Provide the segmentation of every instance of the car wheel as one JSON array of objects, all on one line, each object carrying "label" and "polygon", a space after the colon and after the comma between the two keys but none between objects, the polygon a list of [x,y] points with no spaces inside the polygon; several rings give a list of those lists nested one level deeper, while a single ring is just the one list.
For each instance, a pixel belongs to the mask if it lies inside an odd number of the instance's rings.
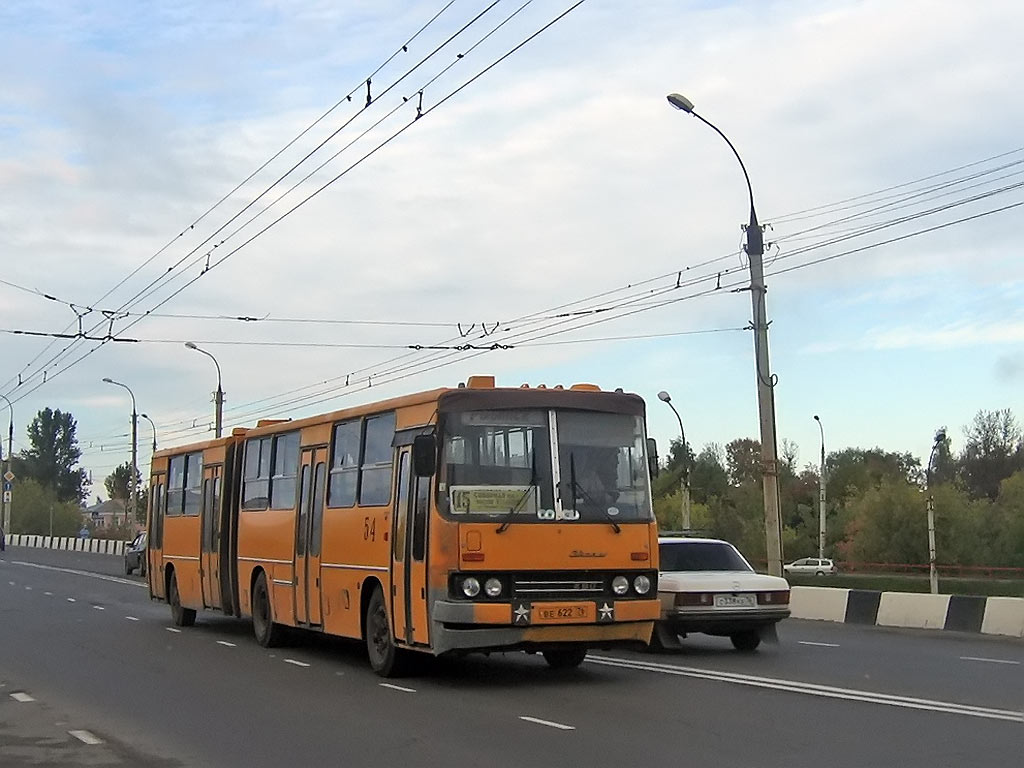
[{"label": "car wheel", "polygon": [[146,563],[145,559],[141,559],[139,565],[138,570],[140,577],[146,577]]},{"label": "car wheel", "polygon": [[572,647],[570,648],[561,648],[543,651],[543,655],[545,660],[552,669],[568,669],[580,666],[584,660],[587,654],[587,648]]},{"label": "car wheel", "polygon": [[754,629],[748,631],[732,634],[730,637],[731,642],[738,651],[747,652],[751,652],[757,649],[761,642],[760,633]]},{"label": "car wheel", "polygon": [[193,626],[196,618],[196,611],[182,606],[176,578],[176,574],[172,572],[170,581],[168,598],[171,608],[173,622],[176,626],[185,627]]},{"label": "car wheel", "polygon": [[396,647],[387,615],[383,593],[379,587],[373,590],[364,619],[365,636],[369,661],[373,671],[382,677],[398,677],[406,671],[408,653]]},{"label": "car wheel", "polygon": [[274,622],[272,608],[267,587],[265,574],[260,573],[253,588],[252,614],[253,620],[254,634],[257,641],[263,647],[276,647],[283,643],[285,628],[281,625]]},{"label": "car wheel", "polygon": [[130,567],[129,562],[127,558],[125,558],[124,563],[124,569],[125,575],[131,575],[133,569]]},{"label": "car wheel", "polygon": [[821,577],[825,575],[824,572],[819,570],[820,571],[816,571],[815,575],[819,577]]}]

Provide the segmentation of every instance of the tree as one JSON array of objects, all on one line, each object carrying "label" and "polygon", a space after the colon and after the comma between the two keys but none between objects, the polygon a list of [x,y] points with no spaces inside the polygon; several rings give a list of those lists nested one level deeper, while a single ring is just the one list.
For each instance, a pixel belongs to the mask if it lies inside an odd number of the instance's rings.
[{"label": "tree", "polygon": [[71,413],[46,408],[38,412],[28,428],[28,436],[31,447],[21,452],[15,459],[15,474],[25,479],[35,480],[42,487],[52,489],[58,501],[80,504],[85,497],[89,483],[84,469],[76,467],[81,455],[76,436],[77,424]]},{"label": "tree", "polygon": [[724,498],[727,494],[729,487],[729,476],[721,460],[722,448],[716,444],[708,444],[703,448],[694,461],[690,476],[691,494],[695,502],[707,504],[712,497]]},{"label": "tree", "polygon": [[[116,499],[127,502],[131,494],[131,489],[129,482],[132,475],[132,467],[130,462],[127,462],[115,468],[112,473],[105,478],[104,485],[107,491],[109,498]],[[135,471],[135,485],[136,489],[141,489],[141,475],[137,469]]]},{"label": "tree", "polygon": [[827,477],[826,484],[827,497],[838,502],[860,495],[872,488],[878,488],[885,480],[901,480],[909,482],[918,482],[921,476],[921,462],[909,453],[886,452],[877,447],[873,449],[847,448],[842,451],[830,453],[826,458]]},{"label": "tree", "polygon": [[26,479],[18,483],[18,492],[13,496],[11,512],[11,531],[20,533],[46,535],[63,536],[76,536],[83,525],[83,518],[77,502],[62,502],[58,500],[53,489],[41,486],[35,479]]},{"label": "tree", "polygon": [[1009,408],[997,411],[978,411],[971,424],[964,427],[965,446],[959,458],[960,474],[962,480],[972,498],[988,497],[993,500],[998,496],[1001,482],[1017,471],[1024,469],[1024,434],[1016,422]]},{"label": "tree", "polygon": [[748,482],[759,482],[762,476],[760,460],[761,449],[759,441],[748,438],[741,438],[732,441],[726,445],[726,466],[730,483],[736,487]]}]

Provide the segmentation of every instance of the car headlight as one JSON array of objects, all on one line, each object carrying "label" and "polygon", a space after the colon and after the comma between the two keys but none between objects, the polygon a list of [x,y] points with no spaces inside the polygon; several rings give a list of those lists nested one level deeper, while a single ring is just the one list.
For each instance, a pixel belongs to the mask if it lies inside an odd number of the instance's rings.
[{"label": "car headlight", "polygon": [[612,581],[612,590],[617,595],[624,595],[628,592],[629,586],[628,579],[624,576],[618,575]]},{"label": "car headlight", "polygon": [[502,593],[502,586],[501,581],[497,578],[491,577],[485,582],[484,589],[487,596],[492,598],[497,597]]},{"label": "car headlight", "polygon": [[649,577],[645,575],[637,575],[633,582],[633,586],[638,595],[643,595],[647,594],[651,587],[651,581]]},{"label": "car headlight", "polygon": [[480,583],[478,579],[472,576],[464,579],[461,584],[461,588],[465,596],[471,598],[477,596],[480,592]]}]

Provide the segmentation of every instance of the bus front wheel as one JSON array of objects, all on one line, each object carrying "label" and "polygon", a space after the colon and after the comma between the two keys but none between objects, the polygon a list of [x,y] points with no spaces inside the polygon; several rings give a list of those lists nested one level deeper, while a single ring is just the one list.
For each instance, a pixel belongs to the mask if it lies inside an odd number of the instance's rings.
[{"label": "bus front wheel", "polygon": [[396,647],[389,623],[383,593],[379,587],[374,590],[368,605],[364,623],[368,656],[372,669],[379,675],[386,678],[400,676],[405,670],[406,652]]},{"label": "bus front wheel", "polygon": [[274,622],[265,575],[260,572],[253,589],[253,600],[252,609],[254,632],[257,642],[264,647],[274,647],[282,644],[285,628]]},{"label": "bus front wheel", "polygon": [[587,654],[587,648],[560,648],[543,651],[544,659],[552,669],[565,669],[574,668],[580,666],[584,660]]},{"label": "bus front wheel", "polygon": [[194,625],[196,615],[196,611],[182,606],[176,578],[176,574],[172,571],[170,579],[168,599],[171,609],[173,622],[176,626],[183,627],[189,627]]}]

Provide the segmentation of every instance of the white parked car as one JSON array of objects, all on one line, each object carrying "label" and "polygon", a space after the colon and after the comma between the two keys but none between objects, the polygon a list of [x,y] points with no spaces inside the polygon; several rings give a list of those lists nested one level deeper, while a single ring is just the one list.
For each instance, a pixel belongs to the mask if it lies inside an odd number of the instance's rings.
[{"label": "white parked car", "polygon": [[785,574],[807,574],[819,576],[830,575],[834,575],[839,571],[831,559],[803,558],[783,566]]},{"label": "white parked car", "polygon": [[659,541],[660,569],[658,588],[661,605],[661,619],[657,622],[652,642],[653,647],[678,648],[680,637],[692,632],[729,637],[737,650],[752,651],[759,646],[764,632],[789,615],[789,584],[785,579],[757,573],[733,545],[725,541],[705,538],[661,537]]}]

